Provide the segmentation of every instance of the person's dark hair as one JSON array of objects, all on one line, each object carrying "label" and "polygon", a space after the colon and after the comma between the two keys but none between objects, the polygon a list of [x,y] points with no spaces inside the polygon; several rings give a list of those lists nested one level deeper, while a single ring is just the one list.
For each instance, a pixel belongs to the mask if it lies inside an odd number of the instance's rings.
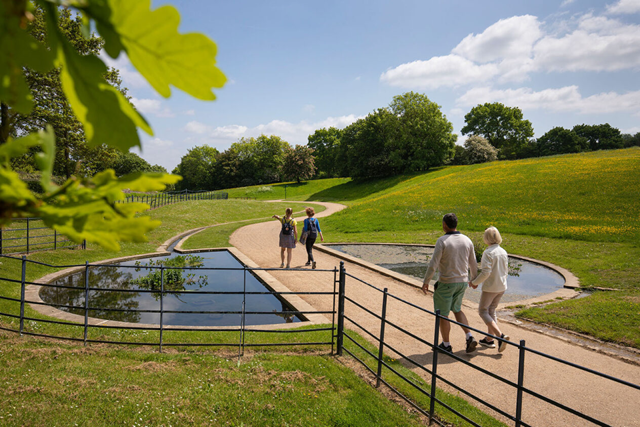
[{"label": "person's dark hair", "polygon": [[443,221],[447,226],[448,228],[453,230],[457,228],[458,221],[457,216],[453,213],[449,213],[445,215],[444,214]]}]

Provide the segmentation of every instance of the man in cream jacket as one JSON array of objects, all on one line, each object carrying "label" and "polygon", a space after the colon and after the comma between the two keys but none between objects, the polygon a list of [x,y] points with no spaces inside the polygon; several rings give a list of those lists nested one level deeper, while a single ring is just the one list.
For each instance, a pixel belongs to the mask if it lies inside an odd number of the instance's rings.
[{"label": "man in cream jacket", "polygon": [[[435,285],[433,296],[434,302],[434,310],[440,310],[440,315],[447,318],[452,310],[457,321],[468,326],[468,320],[462,309],[462,300],[470,280],[469,274],[475,278],[478,272],[476,259],[473,244],[469,238],[457,231],[457,216],[450,212],[443,217],[443,229],[446,234],[438,239],[424,279],[422,290],[428,293],[430,280],[438,269],[439,278]],[[442,319],[440,323],[440,331],[442,338],[442,343],[438,346],[442,351],[452,352],[452,347],[450,343],[450,333],[451,325],[449,321]],[[466,352],[469,353],[474,351],[478,344],[468,328],[461,326],[466,334]]]}]

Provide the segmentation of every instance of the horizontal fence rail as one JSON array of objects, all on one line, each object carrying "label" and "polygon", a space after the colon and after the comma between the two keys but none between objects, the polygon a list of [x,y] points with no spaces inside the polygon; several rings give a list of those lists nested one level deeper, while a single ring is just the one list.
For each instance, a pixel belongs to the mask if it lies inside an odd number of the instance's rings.
[{"label": "horizontal fence rail", "polygon": [[4,228],[0,227],[0,255],[15,253],[29,253],[52,250],[61,249],[79,248],[86,249],[86,240],[81,243],[77,243],[69,239],[55,230],[45,226],[43,221],[39,218],[16,218],[12,220],[13,228]]},{"label": "horizontal fence rail", "polygon": [[[517,343],[493,336],[494,340],[503,342],[518,351],[517,380],[510,380],[481,367],[452,353],[446,352],[447,356],[489,378],[515,389],[516,400],[511,412],[499,407],[498,402],[491,402],[481,398],[438,373],[439,359],[443,351],[438,347],[440,323],[445,319],[456,326],[461,324],[390,293],[346,272],[342,261],[339,269],[321,270],[233,267],[220,268],[149,266],[131,266],[87,263],[80,265],[57,266],[16,257],[2,256],[21,263],[21,279],[0,278],[0,282],[19,287],[14,297],[0,294],[0,299],[17,305],[13,313],[0,312],[0,317],[19,320],[19,328],[0,325],[0,329],[27,335],[90,343],[157,346],[161,352],[164,346],[183,347],[238,347],[238,356],[242,355],[246,347],[307,346],[327,345],[341,357],[345,352],[365,367],[376,379],[376,388],[383,384],[418,411],[429,418],[429,424],[445,425],[434,416],[437,407],[453,414],[473,426],[480,425],[469,416],[450,406],[438,396],[437,385],[443,384],[457,391],[468,399],[477,403],[511,421],[516,427],[532,425],[523,420],[523,401],[525,396],[538,399],[593,425],[608,426],[594,415],[586,414],[529,388],[524,385],[527,355],[534,355],[618,384],[626,390],[640,390],[640,386],[528,347],[524,340]],[[308,274],[333,273],[332,291],[304,292],[246,291],[246,275],[256,271],[273,271],[303,271]],[[243,290],[229,291],[174,291],[165,289],[165,274],[170,270],[202,270],[243,271]],[[92,268],[135,268],[149,270],[160,269],[160,289],[114,289],[89,286],[89,273]],[[320,295],[332,298],[332,310],[311,312],[293,310],[271,311],[251,311],[246,308],[247,296],[268,294],[276,296],[297,295]],[[246,325],[247,315],[275,314],[283,316],[314,314],[331,315],[331,326],[305,329],[278,329],[252,328]],[[242,295],[242,302],[234,310],[181,310],[167,309],[165,301],[167,295],[188,294],[199,295]],[[120,309],[89,305],[89,292],[126,292],[151,293],[159,295],[157,308],[133,309]],[[77,267],[84,270],[84,286],[72,286],[31,282],[26,280],[28,267],[32,264],[53,268]],[[430,341],[390,320],[388,314],[390,300],[403,307],[416,309],[434,322],[434,337]],[[240,325],[231,327],[202,327],[194,328],[166,325],[165,315],[177,313],[202,314],[231,314],[240,316]],[[46,288],[63,288],[77,290],[84,294],[84,305],[43,303],[26,299],[26,285],[36,285]],[[89,312],[103,312],[115,311],[137,313],[159,313],[159,323],[154,326],[129,324],[124,325],[91,324]],[[433,360],[427,365],[419,363],[388,342],[387,336],[390,330],[430,347]],[[164,335],[167,331],[194,332],[225,332],[238,334],[237,340],[226,342],[167,342]],[[84,322],[76,322],[25,315],[26,304],[43,305],[78,310],[84,312]],[[246,343],[246,334],[305,334],[314,332],[330,332],[331,339],[300,342],[278,342],[270,341]],[[158,333],[158,341],[126,339],[113,340],[90,338],[91,329],[102,330],[126,330]],[[354,295],[347,295],[347,277],[379,292],[381,300],[380,309],[370,309]],[[422,372],[423,383],[407,377],[385,361],[385,353],[392,353]],[[60,325],[82,329],[82,337],[60,336],[26,327],[24,322],[35,325]],[[429,408],[422,407],[389,381],[392,376],[429,399]],[[380,326],[376,331],[370,331],[350,312],[353,308],[373,318]],[[375,346],[375,350],[368,350],[345,326],[346,322],[364,333]],[[488,335],[483,330],[467,327],[481,335]],[[366,359],[373,361],[374,367],[369,366]],[[350,306],[348,313],[346,309],[347,302]]]}]

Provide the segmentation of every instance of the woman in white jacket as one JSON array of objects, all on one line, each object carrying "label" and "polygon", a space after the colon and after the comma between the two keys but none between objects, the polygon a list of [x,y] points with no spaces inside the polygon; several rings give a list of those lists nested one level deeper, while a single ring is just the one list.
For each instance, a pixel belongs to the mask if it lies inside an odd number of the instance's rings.
[{"label": "woman in white jacket", "polygon": [[[509,336],[504,335],[497,325],[496,309],[507,288],[508,264],[508,256],[506,251],[499,246],[502,241],[500,233],[495,227],[489,227],[484,231],[483,241],[489,246],[483,253],[481,261],[481,273],[468,284],[475,289],[482,283],[482,293],[479,305],[479,314],[488,327],[488,332],[492,335],[502,338],[504,340],[510,340]],[[495,348],[494,340],[488,336],[479,341],[481,345],[492,348]],[[498,352],[503,352],[507,345],[505,341],[499,341]]]}]

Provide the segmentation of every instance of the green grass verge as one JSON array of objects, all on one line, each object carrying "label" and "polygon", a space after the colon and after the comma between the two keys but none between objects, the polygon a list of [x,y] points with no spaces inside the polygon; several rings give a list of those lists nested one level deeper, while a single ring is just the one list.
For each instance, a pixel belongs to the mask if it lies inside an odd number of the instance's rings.
[{"label": "green grass verge", "polygon": [[[9,426],[30,425],[227,425],[302,426],[311,425],[370,426],[423,425],[420,417],[389,400],[328,354],[325,349],[284,348],[247,353],[238,363],[236,350],[167,349],[161,354],[151,350],[115,346],[93,345],[86,348],[71,344],[20,337],[0,331],[0,369],[5,379],[4,399],[0,400],[0,424]],[[437,396],[447,404],[484,426],[504,426],[459,397],[439,391]],[[429,399],[385,369],[382,377],[424,409],[429,409]],[[429,384],[395,360],[384,358],[388,364],[429,392]],[[455,426],[464,426],[468,424],[447,411],[437,410],[438,417]],[[367,350],[376,351],[362,337],[350,332]],[[364,352],[353,345],[352,351],[365,361]],[[267,341],[278,342],[277,334],[268,334]],[[287,340],[296,340],[295,334],[287,334]],[[347,354],[344,361],[353,361]]]}]

